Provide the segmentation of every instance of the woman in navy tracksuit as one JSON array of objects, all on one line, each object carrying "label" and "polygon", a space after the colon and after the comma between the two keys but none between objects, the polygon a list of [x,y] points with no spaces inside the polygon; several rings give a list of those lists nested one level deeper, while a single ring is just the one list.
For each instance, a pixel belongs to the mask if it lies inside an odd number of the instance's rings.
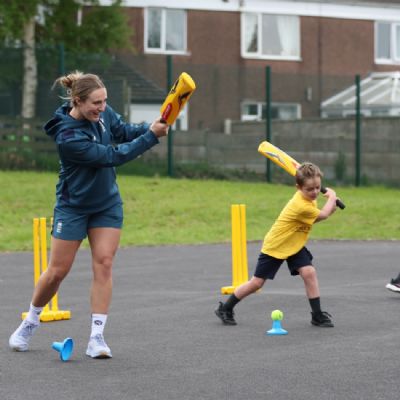
[{"label": "woman in navy tracksuit", "polygon": [[87,236],[91,247],[93,278],[91,289],[92,328],[86,354],[93,358],[111,358],[111,352],[104,339],[103,332],[106,321],[112,293],[112,268],[113,260],[119,244],[123,218],[122,202],[116,180],[115,167],[131,161],[158,143],[158,138],[168,134],[168,126],[159,119],[150,124],[125,124],[116,112],[106,104],[107,90],[98,76],[91,74],[84,74],[77,72],[58,78],[56,83],[66,88],[69,102],[57,109],[54,116],[44,127],[46,133],[54,139],[59,153],[60,163],[59,181],[56,188],[56,203],[54,211],[50,262],[48,268],[41,276],[35,288],[27,317],[10,337],[9,346],[16,351],[26,351],[33,334],[40,324],[40,314],[43,308],[51,299],[70,270],[77,251],[83,239]]}]

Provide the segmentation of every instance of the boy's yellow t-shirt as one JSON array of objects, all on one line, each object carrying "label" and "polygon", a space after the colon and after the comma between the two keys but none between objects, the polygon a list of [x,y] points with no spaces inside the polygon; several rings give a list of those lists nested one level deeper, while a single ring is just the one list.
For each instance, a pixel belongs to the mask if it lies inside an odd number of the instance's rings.
[{"label": "boy's yellow t-shirt", "polygon": [[317,218],[320,212],[317,206],[317,202],[305,199],[301,192],[297,191],[291,200],[287,204],[269,231],[265,236],[261,252],[279,259],[286,259],[290,256],[296,254],[306,244],[313,224]]}]

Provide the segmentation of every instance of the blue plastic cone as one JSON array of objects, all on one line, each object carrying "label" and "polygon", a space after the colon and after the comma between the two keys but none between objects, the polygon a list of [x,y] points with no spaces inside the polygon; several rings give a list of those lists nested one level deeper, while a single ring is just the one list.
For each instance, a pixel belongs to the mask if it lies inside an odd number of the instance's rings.
[{"label": "blue plastic cone", "polygon": [[67,338],[62,342],[53,342],[52,347],[54,350],[58,351],[60,355],[60,359],[63,361],[67,361],[70,357],[73,351],[73,348],[74,344],[72,338]]},{"label": "blue plastic cone", "polygon": [[273,322],[272,329],[267,331],[266,334],[269,335],[285,335],[289,333],[281,327],[281,321],[279,320],[274,320]]}]

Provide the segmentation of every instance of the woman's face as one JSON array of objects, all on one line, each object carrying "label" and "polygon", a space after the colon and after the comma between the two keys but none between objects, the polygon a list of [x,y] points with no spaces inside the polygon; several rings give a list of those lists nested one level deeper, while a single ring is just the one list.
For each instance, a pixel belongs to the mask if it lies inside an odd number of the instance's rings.
[{"label": "woman's face", "polygon": [[100,88],[93,91],[88,97],[85,101],[78,99],[76,100],[76,104],[74,107],[79,115],[79,119],[86,119],[92,122],[98,122],[100,118],[100,113],[105,111],[106,106],[107,94],[106,88]]},{"label": "woman's face", "polygon": [[314,178],[310,178],[305,180],[303,185],[301,186],[297,185],[297,187],[305,198],[311,201],[316,200],[320,192],[321,186],[321,179],[320,177],[316,177]]}]

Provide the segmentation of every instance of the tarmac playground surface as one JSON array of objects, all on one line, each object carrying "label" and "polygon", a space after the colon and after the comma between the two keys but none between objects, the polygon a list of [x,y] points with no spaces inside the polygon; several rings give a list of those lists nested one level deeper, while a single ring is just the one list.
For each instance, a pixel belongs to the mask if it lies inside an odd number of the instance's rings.
[{"label": "tarmac playground surface", "polygon": [[[378,241],[311,241],[308,246],[313,253],[320,284],[322,308],[333,316],[335,328],[321,328],[310,325],[310,312],[301,277],[290,277],[285,263],[273,281],[267,281],[262,291],[247,298],[236,307],[237,326],[223,326],[213,312],[221,298],[220,287],[231,285],[231,244],[187,246],[138,247],[119,250],[114,267],[114,288],[113,301],[104,335],[114,355],[111,360],[93,360],[85,356],[90,324],[89,291],[91,277],[90,254],[88,250],[80,250],[72,270],[58,293],[59,308],[72,311],[71,320],[43,323],[32,340],[29,353],[17,353],[8,349],[8,338],[20,322],[20,312],[27,311],[33,288],[32,253],[0,253],[0,289],[1,297],[0,400],[111,400],[187,400],[244,400],[268,399],[279,400],[358,400],[399,399],[400,344],[400,294],[389,292],[384,285],[400,271],[400,242]],[[70,361],[62,362],[50,344],[71,336],[76,344]],[[285,315],[281,326],[289,332],[284,336],[268,336],[264,333],[272,327],[270,312],[279,308]],[[248,243],[249,277],[253,272],[261,242]]]}]

